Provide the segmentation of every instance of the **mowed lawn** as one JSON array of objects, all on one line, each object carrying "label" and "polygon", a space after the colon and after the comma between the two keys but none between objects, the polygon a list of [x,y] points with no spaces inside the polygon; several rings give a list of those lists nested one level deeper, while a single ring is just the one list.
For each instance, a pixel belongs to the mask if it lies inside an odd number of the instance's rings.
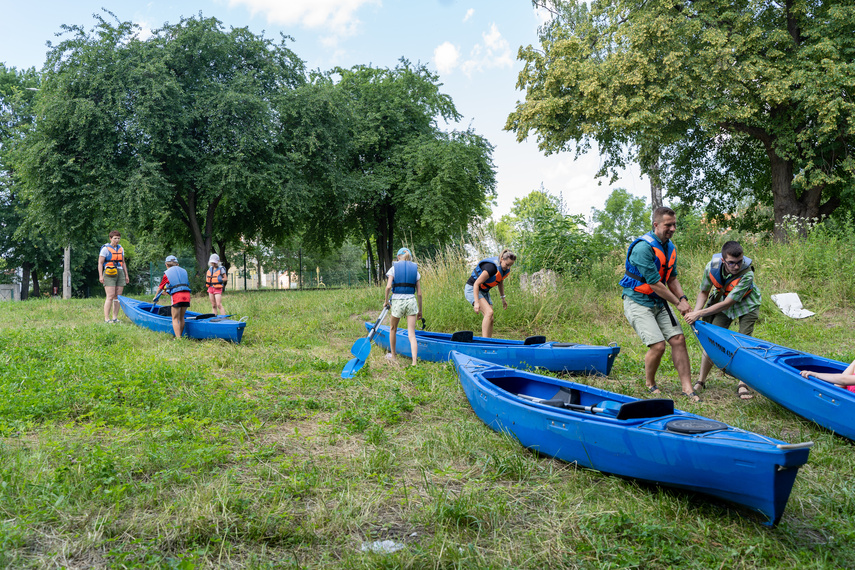
[{"label": "mowed lawn", "polygon": [[[365,334],[364,322],[378,316],[383,290],[375,289],[249,292],[225,295],[226,310],[249,319],[243,344],[179,339],[137,328],[123,316],[120,325],[102,323],[102,299],[0,303],[0,567],[19,568],[838,568],[855,567],[855,448],[852,443],[800,418],[760,396],[741,402],[735,395],[736,382],[714,371],[701,405],[687,404],[667,356],[658,381],[680,408],[791,442],[815,441],[809,463],[801,469],[781,524],[770,530],[758,514],[722,501],[603,474],[534,454],[482,424],[472,412],[452,369],[447,363],[388,363],[377,347],[356,378],[340,379],[352,343]],[[643,398],[643,346],[623,318],[619,294],[569,283],[551,297],[524,296],[511,281],[508,311],[497,310],[497,335],[515,338],[544,333],[551,339],[622,346],[611,377],[580,377],[579,381]],[[756,336],[842,360],[855,358],[852,329],[855,313],[849,308],[822,307],[817,316],[799,322],[786,318],[765,298]],[[453,283],[432,282],[427,272],[425,316],[432,331],[479,330],[480,322]],[[694,371],[700,362],[700,349],[686,326]],[[391,553],[363,551],[378,540],[400,549]],[[193,298],[193,308],[207,312],[207,299]]]}]

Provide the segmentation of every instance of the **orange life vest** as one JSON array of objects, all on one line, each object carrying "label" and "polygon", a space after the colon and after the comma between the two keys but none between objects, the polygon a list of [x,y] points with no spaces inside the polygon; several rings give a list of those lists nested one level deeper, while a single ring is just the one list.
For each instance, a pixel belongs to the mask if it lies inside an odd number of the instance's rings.
[{"label": "orange life vest", "polygon": [[105,257],[104,268],[121,268],[123,261],[123,249],[121,245],[114,247],[108,244],[104,246],[108,249],[108,253]]},{"label": "orange life vest", "polygon": [[652,297],[659,298],[635,266],[631,264],[629,260],[632,250],[639,242],[644,241],[650,245],[654,253],[654,261],[662,283],[666,285],[671,278],[676,262],[677,257],[676,248],[673,243],[669,241],[665,250],[652,231],[637,239],[629,246],[626,257],[625,275],[620,282],[620,286],[631,288],[635,291]]},{"label": "orange life vest", "polygon": [[223,289],[224,276],[226,275],[226,270],[222,267],[210,267],[206,274],[206,286],[219,290]]}]

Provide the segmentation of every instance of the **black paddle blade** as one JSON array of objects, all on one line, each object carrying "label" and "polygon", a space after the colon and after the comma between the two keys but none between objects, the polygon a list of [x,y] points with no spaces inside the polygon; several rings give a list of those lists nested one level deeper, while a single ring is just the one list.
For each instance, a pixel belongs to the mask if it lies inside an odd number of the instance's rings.
[{"label": "black paddle blade", "polygon": [[673,400],[667,399],[648,399],[622,403],[615,419],[622,420],[662,417],[674,414],[674,404]]}]

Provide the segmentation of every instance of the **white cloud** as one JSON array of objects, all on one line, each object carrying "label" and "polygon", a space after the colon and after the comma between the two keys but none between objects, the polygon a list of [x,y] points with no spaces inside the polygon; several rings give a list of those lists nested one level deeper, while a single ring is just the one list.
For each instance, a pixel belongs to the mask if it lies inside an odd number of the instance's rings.
[{"label": "white cloud", "polygon": [[469,8],[471,9],[468,9],[463,19],[463,23],[469,20],[474,14],[475,10],[473,8]]},{"label": "white cloud", "polygon": [[434,49],[434,61],[439,73],[448,73],[457,67],[460,55],[459,49],[449,42],[445,42]]},{"label": "white cloud", "polygon": [[511,67],[513,64],[513,59],[509,43],[503,38],[494,22],[489,31],[482,34],[483,44],[476,44],[472,49],[469,58],[460,66],[467,76],[471,76],[472,72],[481,72],[486,69],[495,68]]},{"label": "white cloud", "polygon": [[246,6],[254,17],[258,12],[264,15],[269,23],[281,25],[300,25],[307,28],[326,30],[330,35],[324,40],[329,44],[334,44],[337,38],[355,35],[361,21],[354,14],[365,5],[381,5],[381,0],[229,0],[229,7]]}]

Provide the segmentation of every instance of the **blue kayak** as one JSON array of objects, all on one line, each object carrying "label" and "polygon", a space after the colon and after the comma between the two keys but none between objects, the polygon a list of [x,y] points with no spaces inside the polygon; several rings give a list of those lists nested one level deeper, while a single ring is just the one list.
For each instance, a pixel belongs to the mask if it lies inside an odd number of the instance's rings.
[{"label": "blue kayak", "polygon": [[746,383],[760,394],[799,415],[849,439],[855,440],[855,393],[812,377],[805,378],[800,375],[801,369],[827,373],[842,373],[849,364],[792,349],[703,322],[695,322],[693,330],[704,350],[714,364],[725,372]]},{"label": "blue kayak", "polygon": [[799,468],[807,462],[812,442],[793,444],[732,427],[726,424],[676,409],[672,400],[662,399],[641,400],[581,384],[500,366],[453,351],[452,358],[465,393],[476,415],[491,428],[500,433],[509,433],[524,446],[537,452],[599,471],[706,494],[746,506],[765,515],[770,526],[776,524],[783,514]]},{"label": "blue kayak", "polygon": [[[240,344],[246,323],[244,320],[234,320],[210,314],[202,314],[194,312],[188,310],[185,315],[185,323],[184,336],[197,339],[221,339]],[[133,299],[119,295],[118,298],[123,311],[133,323],[141,327],[173,335],[172,320],[171,315],[160,315],[159,310],[165,306]]]},{"label": "blue kayak", "polygon": [[[608,375],[620,350],[619,346],[604,346],[559,342],[546,342],[545,337],[531,337],[525,340],[496,339],[473,336],[471,331],[463,331],[453,334],[416,330],[418,349],[418,358],[422,360],[441,362],[450,360],[450,352],[455,351],[498,364],[523,369],[536,367],[555,372],[567,372],[579,374],[597,374]],[[406,328],[399,327],[396,334],[396,353],[408,357],[412,355]],[[378,329],[373,339],[376,344],[386,350],[390,350],[389,327],[382,324]],[[366,328],[370,330],[374,323],[366,323]]]}]

